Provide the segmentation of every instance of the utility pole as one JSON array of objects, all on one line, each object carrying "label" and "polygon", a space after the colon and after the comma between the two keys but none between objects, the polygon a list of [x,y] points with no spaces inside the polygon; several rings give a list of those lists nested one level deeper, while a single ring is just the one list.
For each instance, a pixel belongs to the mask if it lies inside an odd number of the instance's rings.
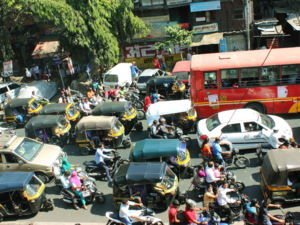
[{"label": "utility pole", "polygon": [[250,50],[250,33],[249,29],[250,25],[250,20],[249,5],[249,0],[246,0],[246,18],[247,34],[247,50]]}]

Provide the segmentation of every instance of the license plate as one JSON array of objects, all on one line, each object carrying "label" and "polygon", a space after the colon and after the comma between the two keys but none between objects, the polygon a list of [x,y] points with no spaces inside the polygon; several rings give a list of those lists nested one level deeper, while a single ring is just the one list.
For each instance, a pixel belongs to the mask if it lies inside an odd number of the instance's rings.
[{"label": "license plate", "polygon": [[116,88],[114,86],[110,86],[111,90],[112,89]]}]

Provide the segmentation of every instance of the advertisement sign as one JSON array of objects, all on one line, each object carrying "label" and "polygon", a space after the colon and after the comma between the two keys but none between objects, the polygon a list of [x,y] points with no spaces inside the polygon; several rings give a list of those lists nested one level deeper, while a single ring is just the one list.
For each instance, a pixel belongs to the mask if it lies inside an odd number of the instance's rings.
[{"label": "advertisement sign", "polygon": [[8,77],[13,75],[13,64],[12,60],[10,61],[3,62],[3,69],[4,77]]},{"label": "advertisement sign", "polygon": [[159,22],[155,23],[151,23],[152,27],[150,29],[150,33],[145,37],[140,37],[140,34],[135,34],[132,39],[149,38],[157,38],[168,37],[168,36],[165,31],[165,27],[170,26],[176,25],[178,23],[176,22]]},{"label": "advertisement sign", "polygon": [[209,24],[196,26],[193,27],[194,31],[194,34],[198,34],[207,33],[217,32],[218,30],[218,23],[211,23],[213,24]]},{"label": "advertisement sign", "polygon": [[208,2],[194,3],[190,4],[190,8],[191,12],[209,11],[214,10],[220,10],[221,8],[220,1],[212,1]]},{"label": "advertisement sign", "polygon": [[54,35],[61,34],[62,32],[62,28],[51,25],[44,25],[43,29],[44,28],[45,35]]},{"label": "advertisement sign", "polygon": [[205,17],[196,17],[196,22],[201,22],[206,20]]},{"label": "advertisement sign", "polygon": [[169,5],[174,5],[187,3],[191,3],[193,1],[191,0],[166,0],[168,6]]}]

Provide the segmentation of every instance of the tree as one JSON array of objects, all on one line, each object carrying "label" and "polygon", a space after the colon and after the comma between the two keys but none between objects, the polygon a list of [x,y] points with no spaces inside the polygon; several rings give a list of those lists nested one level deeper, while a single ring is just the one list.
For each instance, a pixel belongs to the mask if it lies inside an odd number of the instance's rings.
[{"label": "tree", "polygon": [[[155,49],[159,49],[165,47],[167,47],[166,51],[169,52],[171,52],[171,48],[175,47],[176,44],[179,44],[180,46],[184,45],[191,46],[192,42],[192,38],[193,36],[194,30],[190,31],[183,29],[181,29],[181,25],[180,25],[176,24],[178,25],[169,26],[165,28],[165,32],[170,36],[168,39],[163,42],[158,42],[154,44]],[[183,60],[182,53],[181,55],[181,59]]]}]

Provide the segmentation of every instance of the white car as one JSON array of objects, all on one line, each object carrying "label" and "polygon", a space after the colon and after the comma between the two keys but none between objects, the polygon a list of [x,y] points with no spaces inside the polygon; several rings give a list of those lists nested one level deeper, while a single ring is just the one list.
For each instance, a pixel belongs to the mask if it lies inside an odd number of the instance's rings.
[{"label": "white car", "polygon": [[210,139],[210,143],[212,143],[216,137],[221,137],[221,140],[226,142],[239,149],[249,149],[256,148],[258,144],[267,143],[269,138],[272,133],[274,128],[278,129],[280,134],[285,135],[288,139],[293,137],[292,129],[286,121],[278,116],[268,115],[261,114],[254,110],[250,109],[239,109],[235,110],[231,110],[225,111],[215,114],[207,119],[203,119],[198,122],[196,137],[200,148],[203,139],[199,138],[203,135],[207,135]]},{"label": "white car", "polygon": [[8,82],[6,83],[0,84],[0,101],[1,103],[4,102],[5,98],[5,93],[7,93],[12,99],[17,97],[21,88],[25,86],[26,85],[22,85],[12,82]]},{"label": "white car", "polygon": [[139,88],[140,92],[144,94],[146,93],[146,89],[147,81],[153,76],[163,76],[167,73],[159,69],[145,69],[139,76],[137,82],[137,87]]},{"label": "white car", "polygon": [[21,88],[18,95],[18,98],[31,98],[33,90],[34,92],[35,90],[35,94],[42,97],[43,96],[48,99],[50,100],[57,92],[58,88],[57,82],[34,81]]}]

